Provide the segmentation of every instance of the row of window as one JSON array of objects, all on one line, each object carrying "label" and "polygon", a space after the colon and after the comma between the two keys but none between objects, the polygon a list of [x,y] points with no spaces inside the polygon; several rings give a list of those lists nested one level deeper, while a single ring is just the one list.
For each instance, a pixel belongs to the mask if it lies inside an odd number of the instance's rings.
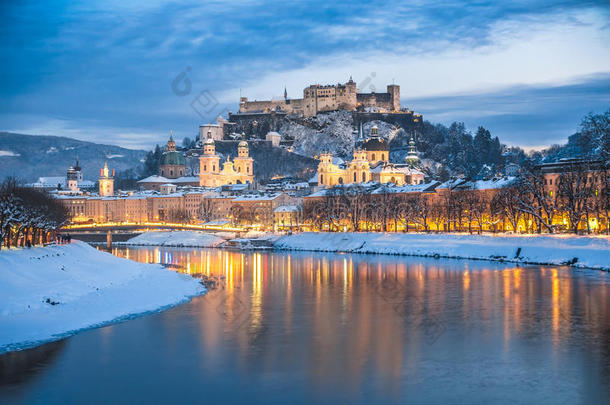
[{"label": "row of window", "polygon": [[[248,166],[246,166],[246,173],[249,174],[250,172],[250,167]],[[216,171],[216,167],[214,164],[212,167],[212,172],[214,172]],[[207,165],[204,165],[203,167],[203,171],[206,172],[207,170]],[[237,172],[241,172],[241,166],[238,166],[237,168]]]},{"label": "row of window", "polygon": [[[174,173],[173,169],[170,169],[169,172],[169,176],[174,176]],[[182,168],[180,171],[179,169],[179,176],[184,176]],[[161,176],[165,176],[165,171],[163,168],[161,171]]]}]

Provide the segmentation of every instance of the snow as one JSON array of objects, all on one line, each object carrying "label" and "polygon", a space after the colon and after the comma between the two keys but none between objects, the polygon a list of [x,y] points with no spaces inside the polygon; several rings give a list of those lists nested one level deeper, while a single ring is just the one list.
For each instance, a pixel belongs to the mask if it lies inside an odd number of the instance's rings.
[{"label": "snow", "polygon": [[218,247],[227,240],[221,235],[195,231],[176,231],[174,232],[147,232],[139,235],[124,242],[117,242],[116,244],[128,245],[149,246],[184,247]]},{"label": "snow", "polygon": [[275,211],[273,212],[280,213],[292,212],[296,212],[300,211],[299,207],[294,205],[282,205],[273,210]]},{"label": "snow", "polygon": [[21,156],[20,154],[12,151],[2,150],[0,150],[0,157],[17,157]]},{"label": "snow", "polygon": [[156,175],[152,175],[150,176],[138,181],[138,183],[166,183],[170,180],[165,177],[160,176]]},{"label": "snow", "polygon": [[121,154],[109,154],[105,156],[107,157],[106,158],[110,159],[115,158],[121,158],[125,156]]},{"label": "snow", "polygon": [[353,132],[353,121],[351,113],[347,111],[334,111],[336,112],[323,113],[316,116],[295,121],[289,120],[284,121],[281,125],[280,131],[285,137],[294,139],[294,151],[298,154],[310,157],[317,155],[322,151],[330,152],[339,157],[350,157],[352,154],[355,140]]},{"label": "snow", "polygon": [[256,194],[248,194],[239,196],[233,199],[233,201],[237,202],[252,201],[270,201],[274,200],[283,194],[281,193],[267,193],[269,194],[264,194],[260,195]]},{"label": "snow", "polygon": [[0,353],[29,347],[68,336],[82,330],[134,317],[140,314],[158,311],[176,305],[204,292],[204,287],[196,280],[189,276],[168,270],[159,265],[139,263],[99,251],[82,242],[77,241],[67,245],[0,251]]},{"label": "snow", "polygon": [[[610,237],[541,236],[495,236],[460,234],[380,233],[302,233],[284,236],[274,242],[274,248],[278,249],[335,252],[348,252],[424,256],[471,259],[557,265],[565,264],[577,257],[576,267],[610,270]],[[521,249],[517,258],[516,252]]]}]

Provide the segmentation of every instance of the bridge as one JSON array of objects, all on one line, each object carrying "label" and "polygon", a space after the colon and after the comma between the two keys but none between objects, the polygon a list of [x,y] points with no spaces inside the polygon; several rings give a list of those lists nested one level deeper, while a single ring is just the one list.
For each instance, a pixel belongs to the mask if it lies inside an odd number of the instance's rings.
[{"label": "bridge", "polygon": [[61,232],[100,232],[107,233],[107,231],[116,232],[129,232],[140,233],[148,231],[193,230],[211,232],[246,232],[248,229],[241,227],[236,227],[229,224],[213,224],[209,223],[203,224],[194,224],[176,223],[154,222],[132,223],[125,222],[115,223],[110,222],[108,223],[90,223],[70,224],[61,228]]},{"label": "bridge", "polygon": [[108,231],[112,235],[111,240],[118,241],[125,241],[144,232],[157,231],[192,230],[212,233],[225,232],[234,232],[237,237],[248,230],[243,228],[233,226],[227,223],[223,224],[211,224],[213,223],[201,224],[167,223],[155,222],[133,223],[122,222],[120,223],[92,223],[70,224],[61,228],[60,232],[64,234],[70,234],[73,238],[88,242],[104,242],[108,240]]}]

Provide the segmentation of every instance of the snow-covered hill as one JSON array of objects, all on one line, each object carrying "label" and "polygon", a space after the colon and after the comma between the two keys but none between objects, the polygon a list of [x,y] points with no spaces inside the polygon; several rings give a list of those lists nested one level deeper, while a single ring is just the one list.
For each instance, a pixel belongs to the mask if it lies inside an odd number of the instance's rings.
[{"label": "snow-covered hill", "polygon": [[78,155],[85,179],[95,181],[105,161],[108,161],[109,167],[114,168],[117,172],[129,169],[134,169],[141,165],[146,153],[145,151],[128,149],[117,146],[100,144],[63,137],[36,135],[28,135],[0,132],[0,182],[4,177],[13,176],[28,182],[36,181],[39,176],[65,176],[68,166],[73,165]]}]

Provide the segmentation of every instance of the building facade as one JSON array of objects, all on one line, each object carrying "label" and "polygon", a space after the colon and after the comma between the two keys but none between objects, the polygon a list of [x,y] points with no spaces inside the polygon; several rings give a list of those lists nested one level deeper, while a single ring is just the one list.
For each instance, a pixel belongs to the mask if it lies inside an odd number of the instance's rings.
[{"label": "building facade", "polygon": [[407,155],[405,164],[397,164],[389,162],[389,148],[387,142],[378,135],[378,128],[374,126],[371,133],[371,137],[364,142],[361,149],[355,149],[353,153],[353,159],[343,165],[335,164],[332,153],[322,153],[318,167],[318,185],[328,187],[342,184],[365,183],[371,181],[382,183],[392,183],[399,186],[406,184],[421,184],[424,180],[424,174],[417,168],[418,158],[415,143],[411,140],[409,152]]},{"label": "building facade", "polygon": [[216,153],[214,140],[210,138],[204,142],[203,149],[203,155],[199,157],[199,185],[207,187],[217,187],[229,184],[240,184],[251,183],[254,181],[253,166],[253,160],[249,155],[249,149],[247,141],[241,141],[238,146],[238,156],[231,161],[228,156],[226,161],[222,163],[222,169],[221,167],[220,156]]}]

